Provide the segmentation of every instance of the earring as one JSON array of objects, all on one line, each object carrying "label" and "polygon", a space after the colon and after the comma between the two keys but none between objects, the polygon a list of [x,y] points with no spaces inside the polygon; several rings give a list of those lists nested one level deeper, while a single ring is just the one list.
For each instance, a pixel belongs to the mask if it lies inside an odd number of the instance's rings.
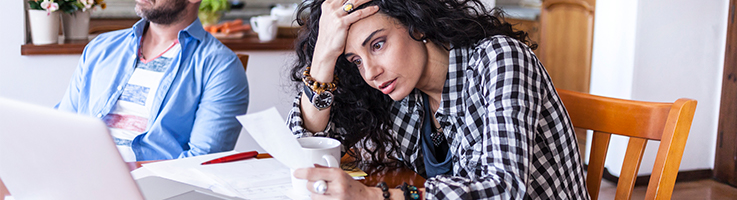
[{"label": "earring", "polygon": [[424,39],[421,41],[425,44],[427,44],[427,40],[425,39]]}]

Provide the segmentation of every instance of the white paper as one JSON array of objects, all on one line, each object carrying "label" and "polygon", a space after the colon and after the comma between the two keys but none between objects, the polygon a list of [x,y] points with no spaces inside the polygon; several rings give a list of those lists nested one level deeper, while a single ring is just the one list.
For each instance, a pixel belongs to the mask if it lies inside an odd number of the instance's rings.
[{"label": "white paper", "polygon": [[275,159],[252,159],[223,163],[205,165],[201,165],[202,162],[229,155],[239,153],[234,151],[226,152],[179,159],[170,160],[145,164],[140,168],[133,171],[132,174],[139,174],[136,179],[146,177],[139,175],[144,174],[147,176],[158,176],[199,187],[208,189],[219,194],[246,199],[270,199],[274,200],[283,199],[290,199],[289,193],[292,189],[290,169]]},{"label": "white paper", "polygon": [[134,170],[131,174],[136,175],[135,179],[153,175],[188,184],[199,187],[208,189],[214,192],[229,196],[237,196],[237,192],[225,186],[224,184],[212,179],[212,177],[197,170],[197,168],[202,167],[201,163],[206,161],[240,152],[231,151],[229,152],[224,152],[199,156],[149,163],[143,164],[141,168]]},{"label": "white paper", "polygon": [[197,169],[204,174],[211,175],[214,180],[223,184],[229,190],[237,192],[238,196],[249,199],[291,199],[285,195],[285,192],[292,189],[291,182],[291,176],[289,168],[278,161],[274,159],[250,159],[231,163],[206,165]]},{"label": "white paper", "polygon": [[235,117],[243,126],[259,145],[278,161],[290,168],[296,169],[301,168],[314,167],[307,158],[296,138],[286,126],[285,122],[276,109],[273,107],[260,112]]}]

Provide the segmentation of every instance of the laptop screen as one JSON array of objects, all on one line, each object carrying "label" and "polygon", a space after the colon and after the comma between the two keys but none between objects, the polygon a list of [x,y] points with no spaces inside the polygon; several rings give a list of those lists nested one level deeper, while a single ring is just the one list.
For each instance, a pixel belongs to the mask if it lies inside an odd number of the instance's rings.
[{"label": "laptop screen", "polygon": [[19,199],[143,199],[141,194],[126,165],[123,161],[106,126],[101,120],[7,99],[0,98],[0,177],[14,198]]}]

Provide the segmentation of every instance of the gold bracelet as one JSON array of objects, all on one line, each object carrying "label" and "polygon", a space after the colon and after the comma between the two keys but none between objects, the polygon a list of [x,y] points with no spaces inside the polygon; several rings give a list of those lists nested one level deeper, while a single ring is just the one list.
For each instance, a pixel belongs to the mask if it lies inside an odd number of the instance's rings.
[{"label": "gold bracelet", "polygon": [[320,93],[324,91],[327,91],[332,92],[337,89],[336,85],[338,80],[337,75],[334,75],[334,78],[332,82],[328,83],[321,83],[312,78],[309,72],[311,67],[308,66],[304,72],[303,73],[303,77],[302,79],[305,84],[306,85],[311,88],[314,92],[319,94]]}]

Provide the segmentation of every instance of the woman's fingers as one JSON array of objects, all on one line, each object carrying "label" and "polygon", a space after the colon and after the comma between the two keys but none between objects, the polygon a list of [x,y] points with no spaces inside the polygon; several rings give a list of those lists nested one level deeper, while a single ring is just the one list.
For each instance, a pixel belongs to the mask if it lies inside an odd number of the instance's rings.
[{"label": "woman's fingers", "polygon": [[[321,8],[323,12],[323,14],[328,13],[333,13],[339,16],[349,15],[355,13],[355,12],[350,12],[356,9],[358,7],[364,4],[369,2],[371,0],[347,0],[349,1],[341,0],[334,0],[332,1],[325,1],[321,6]],[[356,13],[358,11],[360,10],[356,10]],[[360,9],[363,10],[365,9]]]},{"label": "woman's fingers", "polygon": [[[305,186],[312,194],[312,199],[324,199],[344,196],[348,194],[347,187],[352,179],[340,168],[326,168],[318,167],[316,168],[303,168],[295,170],[294,175],[296,178],[308,180]],[[320,193],[317,191],[316,184],[319,181],[324,181],[326,188],[325,193]]]},{"label": "woman's fingers", "polygon": [[313,182],[319,180],[332,181],[337,180],[341,178],[345,172],[339,168],[334,167],[332,168],[303,168],[295,170],[294,175],[297,178],[301,179],[305,179]]},{"label": "woman's fingers", "polygon": [[372,5],[359,10],[357,10],[349,14],[344,17],[343,18],[345,24],[351,24],[361,19],[365,18],[374,14],[379,11],[379,7],[375,5]]},{"label": "woman's fingers", "polygon": [[337,180],[335,181],[325,181],[327,188],[325,192],[326,193],[320,194],[317,190],[316,192],[315,183],[318,181],[308,181],[306,185],[308,189],[312,194],[313,200],[315,196],[315,195],[324,196],[326,197],[331,196],[344,196],[350,192],[347,190],[349,183],[341,180]]}]

